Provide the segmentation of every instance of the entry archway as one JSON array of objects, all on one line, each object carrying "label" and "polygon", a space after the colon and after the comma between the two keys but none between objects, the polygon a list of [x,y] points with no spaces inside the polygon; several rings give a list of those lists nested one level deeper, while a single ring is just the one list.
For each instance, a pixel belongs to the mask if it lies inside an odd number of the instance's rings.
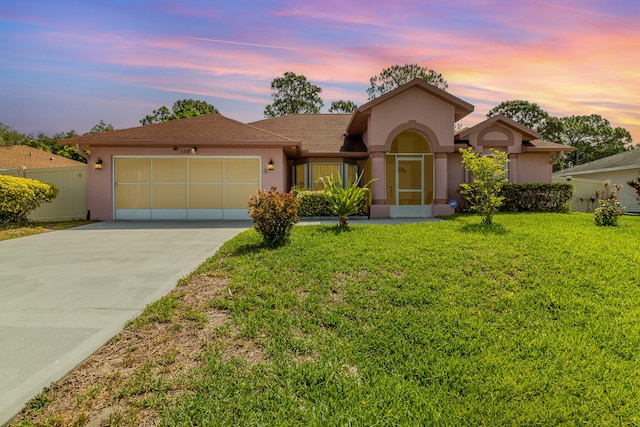
[{"label": "entry archway", "polygon": [[402,132],[395,136],[386,155],[386,197],[387,203],[390,207],[390,217],[430,217],[434,198],[434,167],[433,154],[430,142],[421,132],[410,130]]}]

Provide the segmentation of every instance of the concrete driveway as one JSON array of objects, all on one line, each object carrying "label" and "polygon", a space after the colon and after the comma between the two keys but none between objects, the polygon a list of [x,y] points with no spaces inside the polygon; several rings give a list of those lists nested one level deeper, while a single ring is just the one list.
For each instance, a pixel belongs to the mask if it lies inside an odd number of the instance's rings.
[{"label": "concrete driveway", "polygon": [[174,288],[178,279],[187,275],[218,249],[222,243],[251,226],[250,221],[162,221],[146,222],[109,221],[61,231],[0,242],[0,425],[6,422],[21,410],[24,404],[52,382],[61,378],[121,330],[126,321],[138,315],[147,304],[156,300]]}]

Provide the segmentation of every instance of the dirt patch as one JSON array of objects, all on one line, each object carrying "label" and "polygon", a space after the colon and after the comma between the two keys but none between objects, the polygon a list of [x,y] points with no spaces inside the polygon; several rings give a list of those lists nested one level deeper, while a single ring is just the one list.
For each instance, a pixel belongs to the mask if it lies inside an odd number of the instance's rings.
[{"label": "dirt patch", "polygon": [[265,361],[263,352],[259,345],[240,337],[230,318],[228,311],[217,307],[216,301],[231,297],[227,278],[202,274],[181,285],[170,293],[179,297],[180,305],[170,322],[155,322],[135,328],[127,327],[59,381],[55,382],[40,395],[39,401],[46,400],[47,404],[38,406],[38,410],[25,408],[9,425],[18,425],[23,421],[37,425],[71,425],[88,426],[121,425],[151,426],[158,424],[158,415],[153,409],[158,399],[169,399],[176,394],[184,391],[183,374],[200,365],[207,350],[214,347],[220,349],[224,358],[239,357],[246,359],[250,363],[260,363]]}]

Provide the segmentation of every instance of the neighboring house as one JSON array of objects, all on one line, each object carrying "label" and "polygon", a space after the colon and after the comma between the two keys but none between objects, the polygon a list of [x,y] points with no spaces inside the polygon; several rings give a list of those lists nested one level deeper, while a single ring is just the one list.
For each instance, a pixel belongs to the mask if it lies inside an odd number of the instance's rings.
[{"label": "neighboring house", "polygon": [[87,164],[60,156],[28,146],[18,145],[11,145],[7,146],[0,146],[0,175],[8,175],[39,180],[56,185],[60,191],[53,202],[44,204],[29,215],[31,220],[48,221],[67,220],[87,217]]},{"label": "neighboring house", "polygon": [[258,188],[288,190],[293,186],[320,188],[320,177],[340,173],[345,178],[351,179],[364,171],[367,180],[373,178],[370,217],[426,217],[452,214],[448,202],[452,199],[460,200],[455,187],[471,179],[462,167],[458,149],[471,146],[479,152],[490,154],[489,148],[506,151],[510,161],[507,173],[510,180],[522,182],[551,182],[552,163],[564,152],[573,151],[572,147],[539,141],[537,133],[503,116],[497,116],[454,135],[454,124],[474,110],[472,105],[421,80],[416,79],[361,106],[352,114],[289,115],[246,124],[218,115],[208,115],[71,139],[64,143],[91,150],[89,174],[89,208],[93,219],[247,219],[247,200]]},{"label": "neighboring house", "polygon": [[[636,198],[636,191],[626,183],[631,180],[637,180],[640,175],[640,149],[634,149],[562,170],[554,173],[552,178],[556,182],[568,182],[576,184],[576,193],[575,198],[579,201],[585,203],[592,198],[596,188],[601,190],[603,181],[609,181],[613,184],[623,184],[622,188],[618,194],[618,199],[629,213],[640,213],[640,203]],[[584,191],[580,189],[586,184]]]}]

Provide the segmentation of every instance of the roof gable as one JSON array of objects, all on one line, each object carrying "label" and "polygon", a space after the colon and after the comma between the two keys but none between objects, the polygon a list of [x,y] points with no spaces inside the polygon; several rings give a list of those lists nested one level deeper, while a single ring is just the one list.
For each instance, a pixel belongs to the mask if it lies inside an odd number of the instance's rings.
[{"label": "roof gable", "polygon": [[522,134],[522,139],[525,141],[537,140],[541,137],[539,133],[505,116],[501,114],[498,114],[472,127],[461,130],[456,135],[456,139],[468,139],[470,135],[477,133],[488,127],[499,124],[511,129]]},{"label": "roof gable", "polygon": [[178,143],[184,143],[204,145],[209,144],[213,145],[225,143],[286,143],[290,144],[295,141],[280,135],[242,123],[215,113],[206,115],[170,121],[109,132],[100,133],[66,140],[63,142],[70,145],[77,144],[85,146],[115,146],[123,144],[129,145],[133,143],[137,145],[155,146],[172,145]]},{"label": "roof gable", "polygon": [[362,133],[366,127],[366,121],[374,107],[400,94],[413,89],[419,89],[451,105],[455,108],[455,121],[458,121],[474,111],[474,106],[451,94],[428,83],[422,79],[416,78],[405,84],[378,97],[359,107],[353,115],[351,120],[348,125],[349,134],[356,133]]},{"label": "roof gable", "polygon": [[29,169],[59,167],[82,166],[86,164],[65,157],[24,145],[11,145],[7,146],[0,146],[0,167],[9,168],[18,168],[25,167]]}]

